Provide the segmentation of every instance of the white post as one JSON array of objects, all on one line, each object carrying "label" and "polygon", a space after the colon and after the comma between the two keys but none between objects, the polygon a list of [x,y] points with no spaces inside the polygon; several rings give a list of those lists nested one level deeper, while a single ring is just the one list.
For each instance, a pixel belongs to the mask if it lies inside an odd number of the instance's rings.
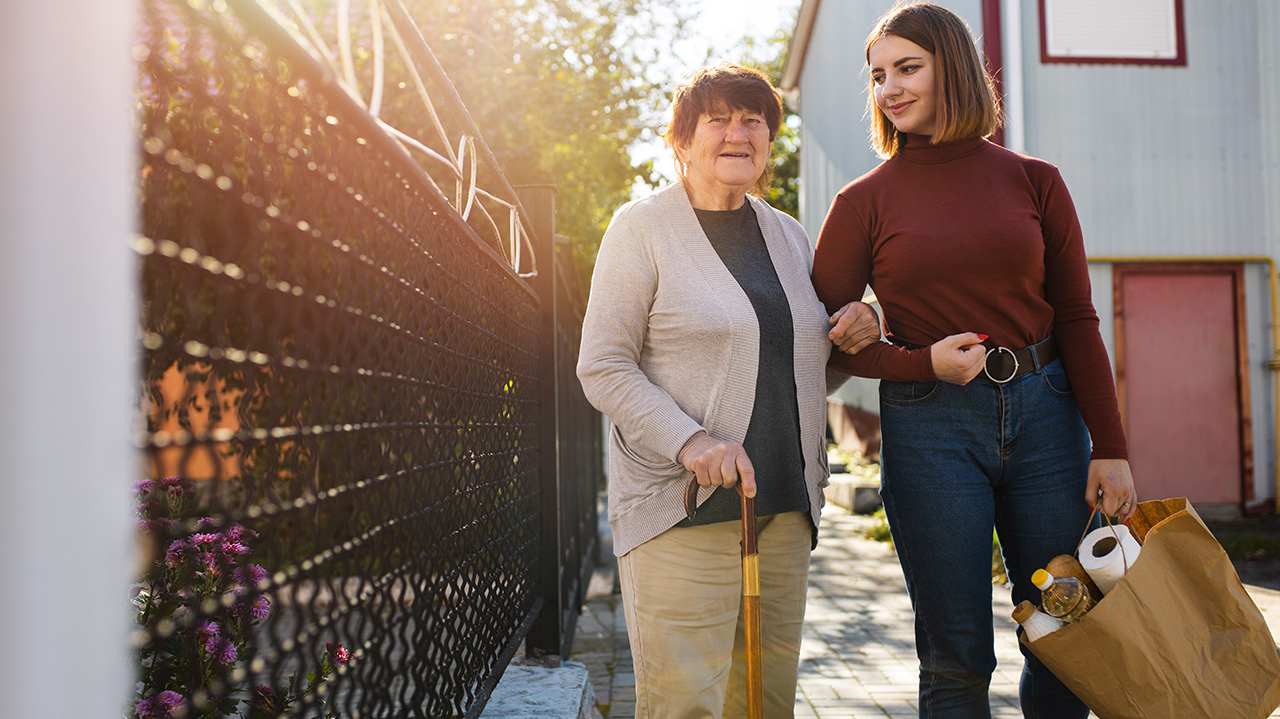
[{"label": "white post", "polygon": [[54,719],[114,718],[125,715],[131,680],[128,591],[133,535],[129,489],[137,464],[131,442],[135,386],[135,261],[128,248],[134,224],[133,170],[135,149],[131,120],[133,3],[97,0],[3,2],[0,9],[0,209],[0,525],[0,717]]},{"label": "white post", "polygon": [[1026,152],[1026,136],[1024,90],[1023,59],[1022,13],[1020,0],[1002,0],[1003,75],[1005,94],[1005,138],[1007,147],[1016,152]]}]

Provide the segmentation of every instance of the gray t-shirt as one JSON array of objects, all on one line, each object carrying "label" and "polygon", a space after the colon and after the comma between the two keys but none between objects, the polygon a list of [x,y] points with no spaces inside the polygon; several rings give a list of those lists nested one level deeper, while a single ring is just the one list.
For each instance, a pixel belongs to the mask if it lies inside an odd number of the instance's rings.
[{"label": "gray t-shirt", "polygon": [[[771,259],[755,213],[749,202],[741,208],[730,211],[695,210],[698,221],[722,261],[748,297],[757,316],[760,329],[760,355],[753,410],[743,446],[754,467],[757,485],[756,508],[757,517],[795,511],[809,512],[809,502],[805,485],[793,357],[794,349],[792,316],[790,306]],[[684,520],[680,527],[741,520],[740,500],[736,489],[718,488],[699,508],[693,521]]]}]

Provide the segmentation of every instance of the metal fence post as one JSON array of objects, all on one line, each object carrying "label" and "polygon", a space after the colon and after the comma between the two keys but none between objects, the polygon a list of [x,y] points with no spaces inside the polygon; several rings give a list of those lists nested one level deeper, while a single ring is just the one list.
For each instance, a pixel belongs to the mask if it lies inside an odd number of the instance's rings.
[{"label": "metal fence post", "polygon": [[527,213],[535,234],[533,244],[539,270],[532,283],[541,302],[538,348],[541,382],[538,394],[539,406],[539,473],[541,489],[540,512],[541,544],[539,578],[543,605],[526,638],[527,655],[543,657],[567,656],[566,615],[562,588],[565,569],[561,560],[562,516],[560,483],[561,477],[558,453],[557,370],[559,363],[557,333],[557,305],[555,247],[555,187],[551,185],[525,185],[515,187],[521,203]]}]

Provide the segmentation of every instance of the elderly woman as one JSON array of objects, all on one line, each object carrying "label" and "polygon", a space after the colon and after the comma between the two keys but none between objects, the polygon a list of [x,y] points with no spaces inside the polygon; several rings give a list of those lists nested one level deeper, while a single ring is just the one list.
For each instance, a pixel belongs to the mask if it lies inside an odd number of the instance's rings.
[{"label": "elderly woman", "polygon": [[[754,69],[725,64],[702,69],[676,91],[667,137],[680,169],[681,181],[620,208],[600,245],[584,326],[578,374],[589,401],[611,418],[609,508],[636,677],[636,717],[715,717],[744,715],[743,620],[741,609],[740,504],[734,488],[737,482],[757,506],[765,716],[792,716],[808,568],[828,473],[824,429],[829,320],[811,285],[812,248],[800,224],[747,192],[765,186],[771,146],[781,122],[780,98],[765,76]],[[866,344],[880,337],[874,314],[863,304],[849,303],[833,332]],[[683,494],[693,476],[700,485],[696,515],[687,518]]]}]

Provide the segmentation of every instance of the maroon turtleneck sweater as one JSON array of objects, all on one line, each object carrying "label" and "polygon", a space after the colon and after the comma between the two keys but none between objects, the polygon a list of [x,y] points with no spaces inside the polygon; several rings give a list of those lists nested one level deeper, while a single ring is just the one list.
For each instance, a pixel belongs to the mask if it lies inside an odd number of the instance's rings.
[{"label": "maroon turtleneck sweater", "polygon": [[819,235],[812,279],[818,295],[829,312],[860,298],[869,284],[881,304],[886,332],[895,341],[924,349],[907,349],[886,343],[875,343],[854,356],[833,352],[830,366],[856,376],[905,381],[935,381],[928,346],[947,336],[967,332],[989,335],[985,345],[1020,349],[1054,335],[1082,415],[1092,437],[1094,459],[1127,458],[1127,443],[1118,410],[1111,369],[1092,300],[1081,230],[1071,198],[1056,168],[1047,162],[1016,154],[980,138],[930,145],[927,137],[911,135],[897,154],[841,190],[833,202]]}]

